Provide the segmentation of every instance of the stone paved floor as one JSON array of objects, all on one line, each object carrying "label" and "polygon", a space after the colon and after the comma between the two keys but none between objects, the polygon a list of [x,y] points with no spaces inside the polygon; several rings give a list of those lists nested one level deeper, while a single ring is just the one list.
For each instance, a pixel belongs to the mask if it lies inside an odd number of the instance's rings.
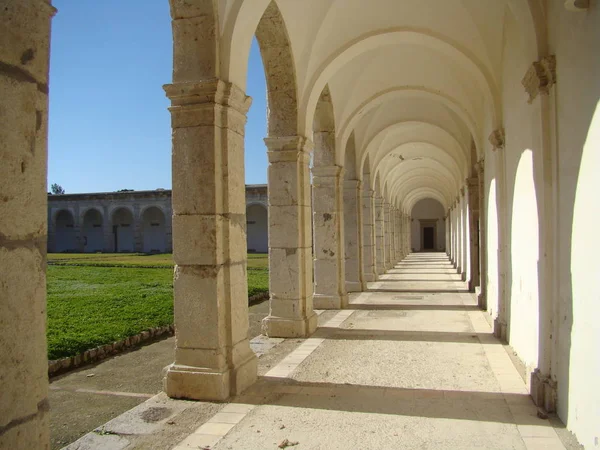
[{"label": "stone paved floor", "polygon": [[217,449],[275,449],[287,439],[297,449],[475,449],[540,449],[549,450],[565,448],[548,421],[540,419],[521,379],[502,345],[492,336],[490,328],[475,300],[443,254],[415,254],[398,264],[378,281],[369,284],[369,292],[351,295],[351,307],[339,313],[320,327],[316,335],[306,341],[266,374],[256,385],[177,445],[176,449],[206,447]]},{"label": "stone paved floor", "polygon": [[[259,359],[259,381],[241,396],[226,404],[174,401],[161,394],[104,427],[106,434],[90,435],[69,447],[73,449],[125,448],[223,449],[274,449],[286,447],[296,449],[575,449],[577,444],[556,418],[540,419],[523,382],[505,348],[492,334],[484,313],[477,308],[474,295],[469,293],[444,254],[412,254],[376,282],[369,284],[369,292],[352,294],[350,308],[340,311],[325,311],[319,318],[320,328],[310,339],[285,340]],[[160,409],[168,411],[151,425],[144,417]]]}]

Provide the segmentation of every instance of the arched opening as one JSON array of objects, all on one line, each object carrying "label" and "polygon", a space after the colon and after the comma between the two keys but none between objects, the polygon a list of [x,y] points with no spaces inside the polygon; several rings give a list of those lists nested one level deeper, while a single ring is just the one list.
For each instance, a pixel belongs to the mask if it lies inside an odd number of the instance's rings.
[{"label": "arched opening", "polygon": [[55,245],[54,252],[75,252],[78,250],[76,230],[74,226],[74,218],[72,214],[69,210],[60,210],[56,216],[55,221],[55,234],[54,232]]},{"label": "arched opening", "polygon": [[117,208],[112,215],[112,247],[115,252],[135,252],[134,224],[133,215],[129,209],[125,208]]},{"label": "arched opening", "polygon": [[247,233],[247,248],[249,253],[268,253],[268,213],[265,206],[257,204],[251,204],[246,209]]},{"label": "arched opening", "polygon": [[444,208],[440,202],[431,198],[425,198],[417,202],[411,210],[412,224],[411,246],[414,251],[419,252],[440,252],[445,250],[446,244],[444,220],[445,213]]},{"label": "arched opening", "polygon": [[145,209],[142,215],[143,229],[142,237],[143,243],[143,251],[146,253],[164,253],[166,250],[166,235],[165,216],[161,209],[157,207],[150,207]]},{"label": "arched opening", "polygon": [[533,169],[533,152],[527,149],[521,155],[517,169],[514,187],[511,230],[511,284],[509,333],[510,337],[509,341],[523,360],[530,372],[537,367],[538,357],[539,306],[538,297],[538,270],[539,236],[538,211]]},{"label": "arched opening", "polygon": [[84,252],[100,252],[105,250],[104,238],[103,215],[96,209],[93,208],[86,211],[83,218],[82,234],[83,246]]}]

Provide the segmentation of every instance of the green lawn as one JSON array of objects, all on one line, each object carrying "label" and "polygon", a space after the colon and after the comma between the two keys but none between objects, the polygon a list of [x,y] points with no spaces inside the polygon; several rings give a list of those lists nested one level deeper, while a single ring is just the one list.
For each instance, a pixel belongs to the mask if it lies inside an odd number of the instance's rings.
[{"label": "green lawn", "polygon": [[[48,254],[48,284],[48,359],[54,359],[74,355],[91,348],[125,338],[150,328],[173,323],[172,266],[172,255],[114,254]],[[249,254],[248,259],[248,296],[268,291],[268,255]]]}]

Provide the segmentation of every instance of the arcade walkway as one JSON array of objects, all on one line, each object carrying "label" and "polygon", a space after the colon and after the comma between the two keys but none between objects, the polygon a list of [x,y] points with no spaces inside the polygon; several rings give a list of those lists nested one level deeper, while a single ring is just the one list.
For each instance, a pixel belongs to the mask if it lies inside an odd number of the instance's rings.
[{"label": "arcade walkway", "polygon": [[539,418],[522,380],[505,349],[493,336],[489,325],[444,253],[412,254],[376,282],[369,284],[369,291],[352,295],[350,309],[321,313],[319,331],[265,373],[253,387],[225,407],[174,448],[249,449],[270,449],[298,443],[295,449],[474,449],[540,449],[549,450],[565,448],[549,420]]}]

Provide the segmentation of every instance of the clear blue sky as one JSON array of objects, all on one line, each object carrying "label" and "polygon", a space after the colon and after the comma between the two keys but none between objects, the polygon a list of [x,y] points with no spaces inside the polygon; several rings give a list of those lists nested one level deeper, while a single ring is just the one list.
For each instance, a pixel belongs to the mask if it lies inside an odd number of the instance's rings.
[{"label": "clear blue sky", "polygon": [[[50,75],[49,154],[48,186],[53,183],[61,184],[67,193],[171,188],[171,136],[169,104],[161,85],[171,83],[172,63],[172,40],[168,0],[53,0],[58,12],[52,23]],[[250,53],[247,92],[253,99],[246,129],[246,183],[251,184],[266,183],[267,156],[263,140],[266,133],[266,89],[263,68],[257,44],[254,42]]]}]

